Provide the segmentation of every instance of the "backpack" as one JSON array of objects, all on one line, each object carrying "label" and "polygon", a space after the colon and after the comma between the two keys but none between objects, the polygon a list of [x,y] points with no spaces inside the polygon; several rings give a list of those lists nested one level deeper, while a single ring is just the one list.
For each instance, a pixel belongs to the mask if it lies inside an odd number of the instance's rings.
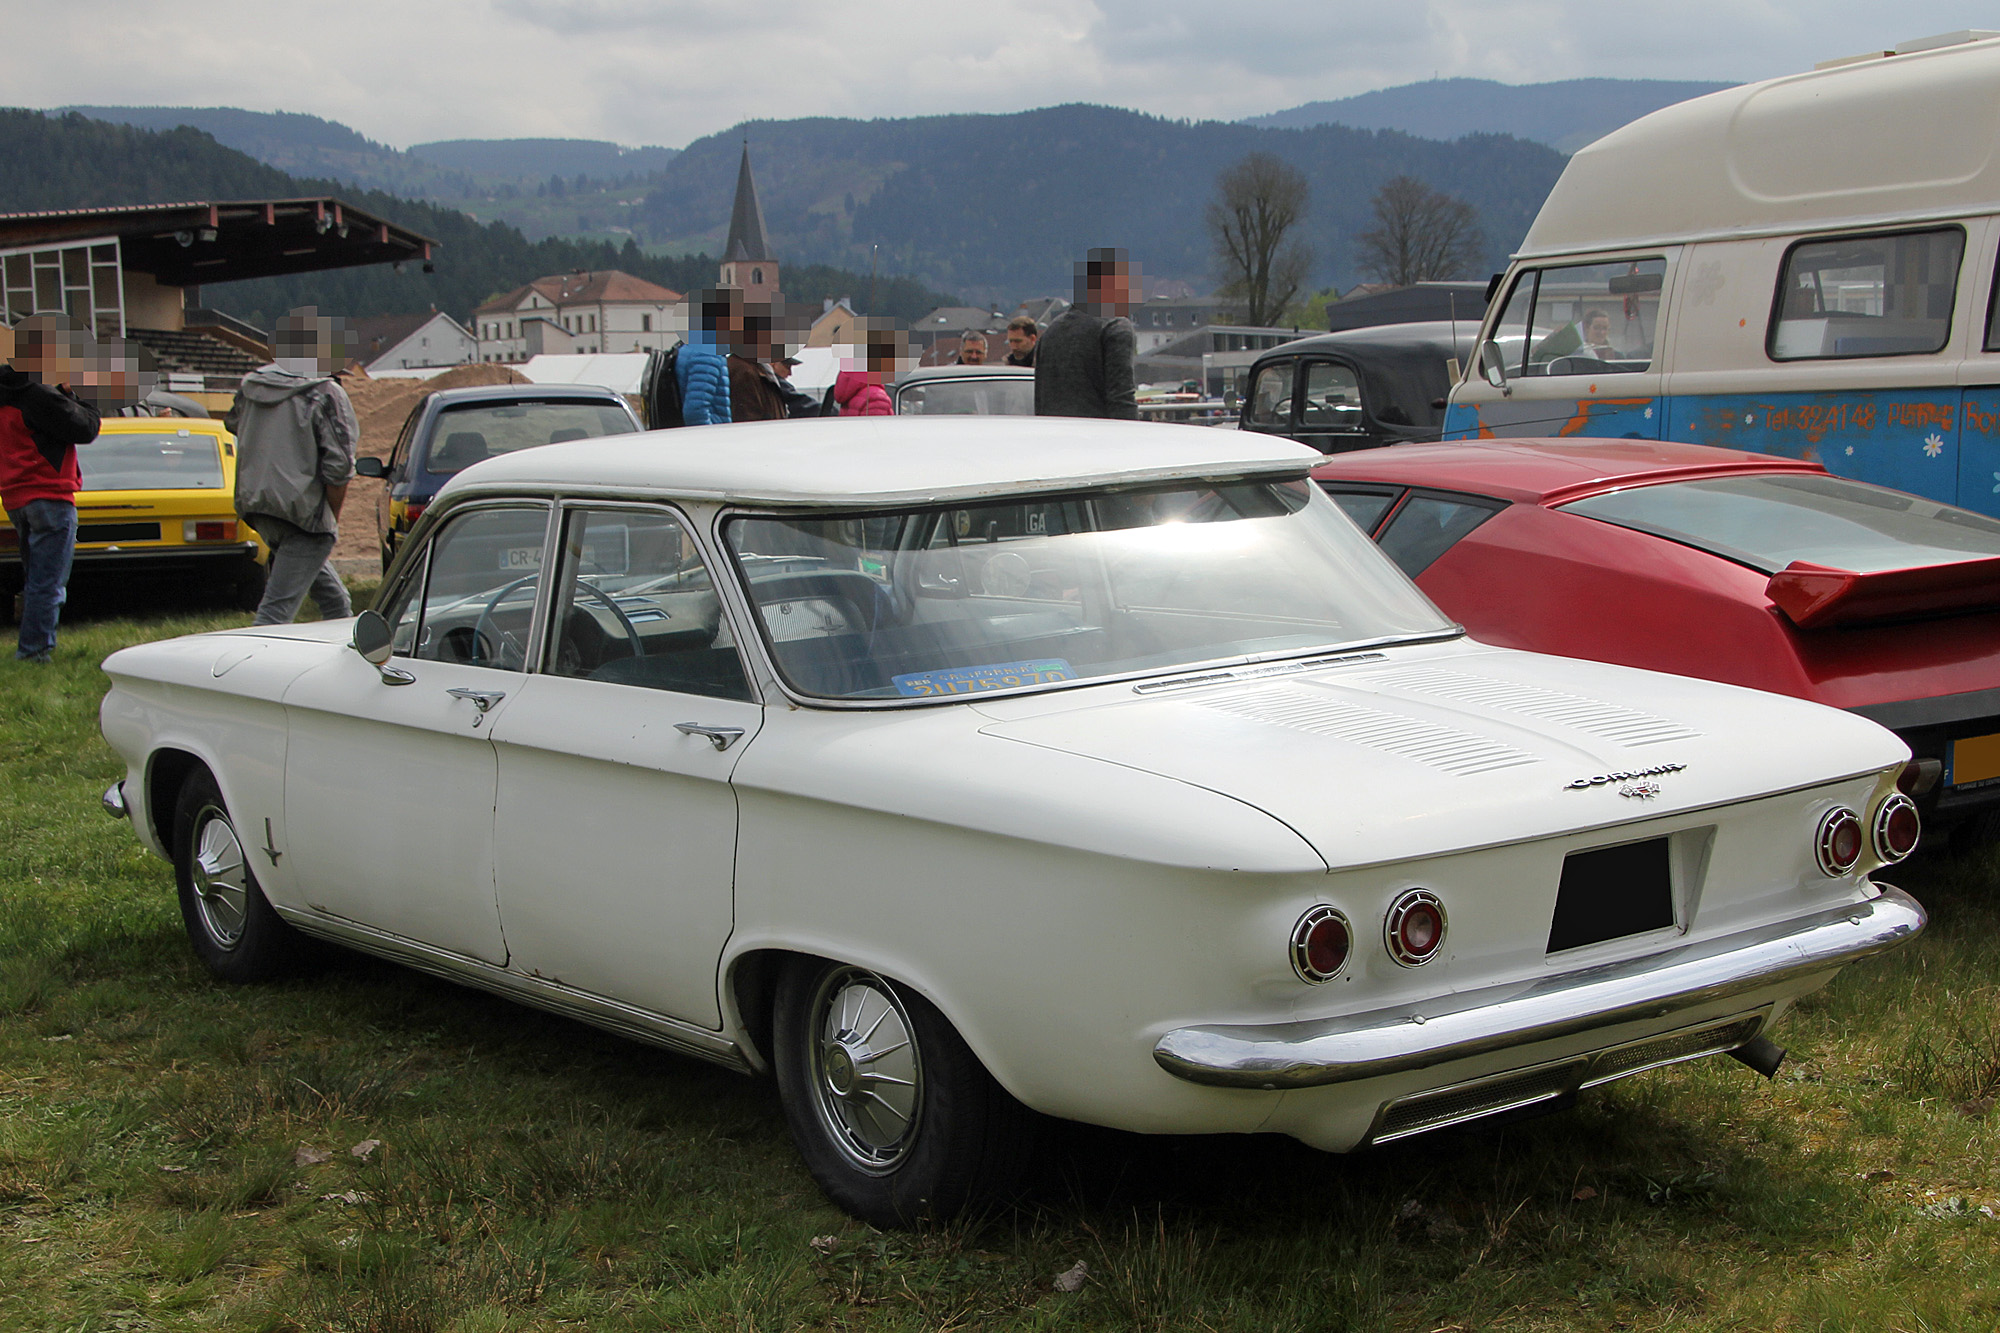
[{"label": "backpack", "polygon": [[664,352],[655,352],[657,373],[651,376],[647,389],[645,405],[649,429],[680,427],[685,424],[677,368],[678,353],[683,344],[678,343]]}]

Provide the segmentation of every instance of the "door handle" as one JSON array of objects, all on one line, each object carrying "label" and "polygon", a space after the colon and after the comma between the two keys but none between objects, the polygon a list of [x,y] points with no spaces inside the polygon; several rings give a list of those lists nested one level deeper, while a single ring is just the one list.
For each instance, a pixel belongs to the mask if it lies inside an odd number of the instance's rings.
[{"label": "door handle", "polygon": [[488,712],[491,708],[505,697],[505,692],[497,691],[485,691],[462,687],[447,689],[447,694],[455,698],[466,699],[473,702],[481,714]]},{"label": "door handle", "polygon": [[694,723],[676,723],[676,729],[686,735],[704,737],[712,742],[717,751],[724,751],[745,734],[743,728],[717,727]]}]

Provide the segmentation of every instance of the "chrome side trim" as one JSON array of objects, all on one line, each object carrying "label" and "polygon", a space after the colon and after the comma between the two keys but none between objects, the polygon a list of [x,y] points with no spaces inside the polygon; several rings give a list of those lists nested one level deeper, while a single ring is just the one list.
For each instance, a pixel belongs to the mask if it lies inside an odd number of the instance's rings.
[{"label": "chrome side trim", "polygon": [[1795,921],[1687,945],[1643,958],[1595,966],[1528,983],[1487,988],[1413,1006],[1295,1023],[1185,1027],[1163,1034],[1153,1051],[1157,1064],[1176,1077],[1213,1086],[1274,1090],[1342,1083],[1412,1070],[1629,1022],[1667,1018],[1680,1011],[1784,984],[1832,974],[1845,964],[1900,946],[1922,931],[1927,919],[1921,905],[1898,889],[1881,885],[1879,897]]},{"label": "chrome side trim", "polygon": [[275,907],[281,916],[300,931],[405,965],[452,982],[468,985],[597,1026],[633,1039],[717,1063],[746,1074],[757,1070],[737,1043],[723,1035],[669,1017],[575,989],[547,979],[525,975],[366,926],[292,908]]},{"label": "chrome side trim", "polygon": [[110,817],[118,819],[130,819],[130,811],[124,793],[124,780],[122,779],[107,788],[100,799],[101,808]]}]

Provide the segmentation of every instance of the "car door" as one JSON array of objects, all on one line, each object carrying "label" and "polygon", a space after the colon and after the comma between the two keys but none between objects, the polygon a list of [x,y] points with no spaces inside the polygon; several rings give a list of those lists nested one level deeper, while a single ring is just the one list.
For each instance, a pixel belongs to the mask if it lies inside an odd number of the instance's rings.
[{"label": "car door", "polygon": [[500,905],[514,970],[709,1028],[720,1027],[716,969],[732,924],[737,808],[729,778],[762,720],[707,564],[682,514],[661,507],[576,504],[563,516],[562,576],[551,588],[551,618],[542,670],[528,678],[492,731],[500,762],[495,845]]},{"label": "car door", "polygon": [[490,732],[524,682],[550,506],[507,502],[462,511],[436,531],[410,564],[386,611],[394,632],[394,673],[385,676],[356,653],[343,653],[303,675],[287,690],[286,847],[304,896],[313,909],[455,953],[500,965],[508,958],[493,887],[493,826],[497,765]]},{"label": "car door", "polygon": [[1301,362],[1292,437],[1326,454],[1350,451],[1382,443],[1382,438],[1368,429],[1359,374],[1354,366],[1340,360],[1308,356]]}]

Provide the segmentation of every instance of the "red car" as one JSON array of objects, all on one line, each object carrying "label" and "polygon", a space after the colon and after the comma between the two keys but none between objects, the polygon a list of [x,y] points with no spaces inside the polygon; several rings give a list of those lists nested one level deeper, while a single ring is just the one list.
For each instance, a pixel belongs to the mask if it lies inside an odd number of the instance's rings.
[{"label": "red car", "polygon": [[1830,475],[1818,463],[1686,444],[1616,439],[1536,439],[1409,445],[1334,455],[1312,475],[1442,609],[1487,643],[1707,678],[1805,698],[1862,714],[1897,732],[1921,762],[1908,781],[1933,827],[1956,826],[1970,839],[2000,833],[2000,521],[1926,499]]}]

